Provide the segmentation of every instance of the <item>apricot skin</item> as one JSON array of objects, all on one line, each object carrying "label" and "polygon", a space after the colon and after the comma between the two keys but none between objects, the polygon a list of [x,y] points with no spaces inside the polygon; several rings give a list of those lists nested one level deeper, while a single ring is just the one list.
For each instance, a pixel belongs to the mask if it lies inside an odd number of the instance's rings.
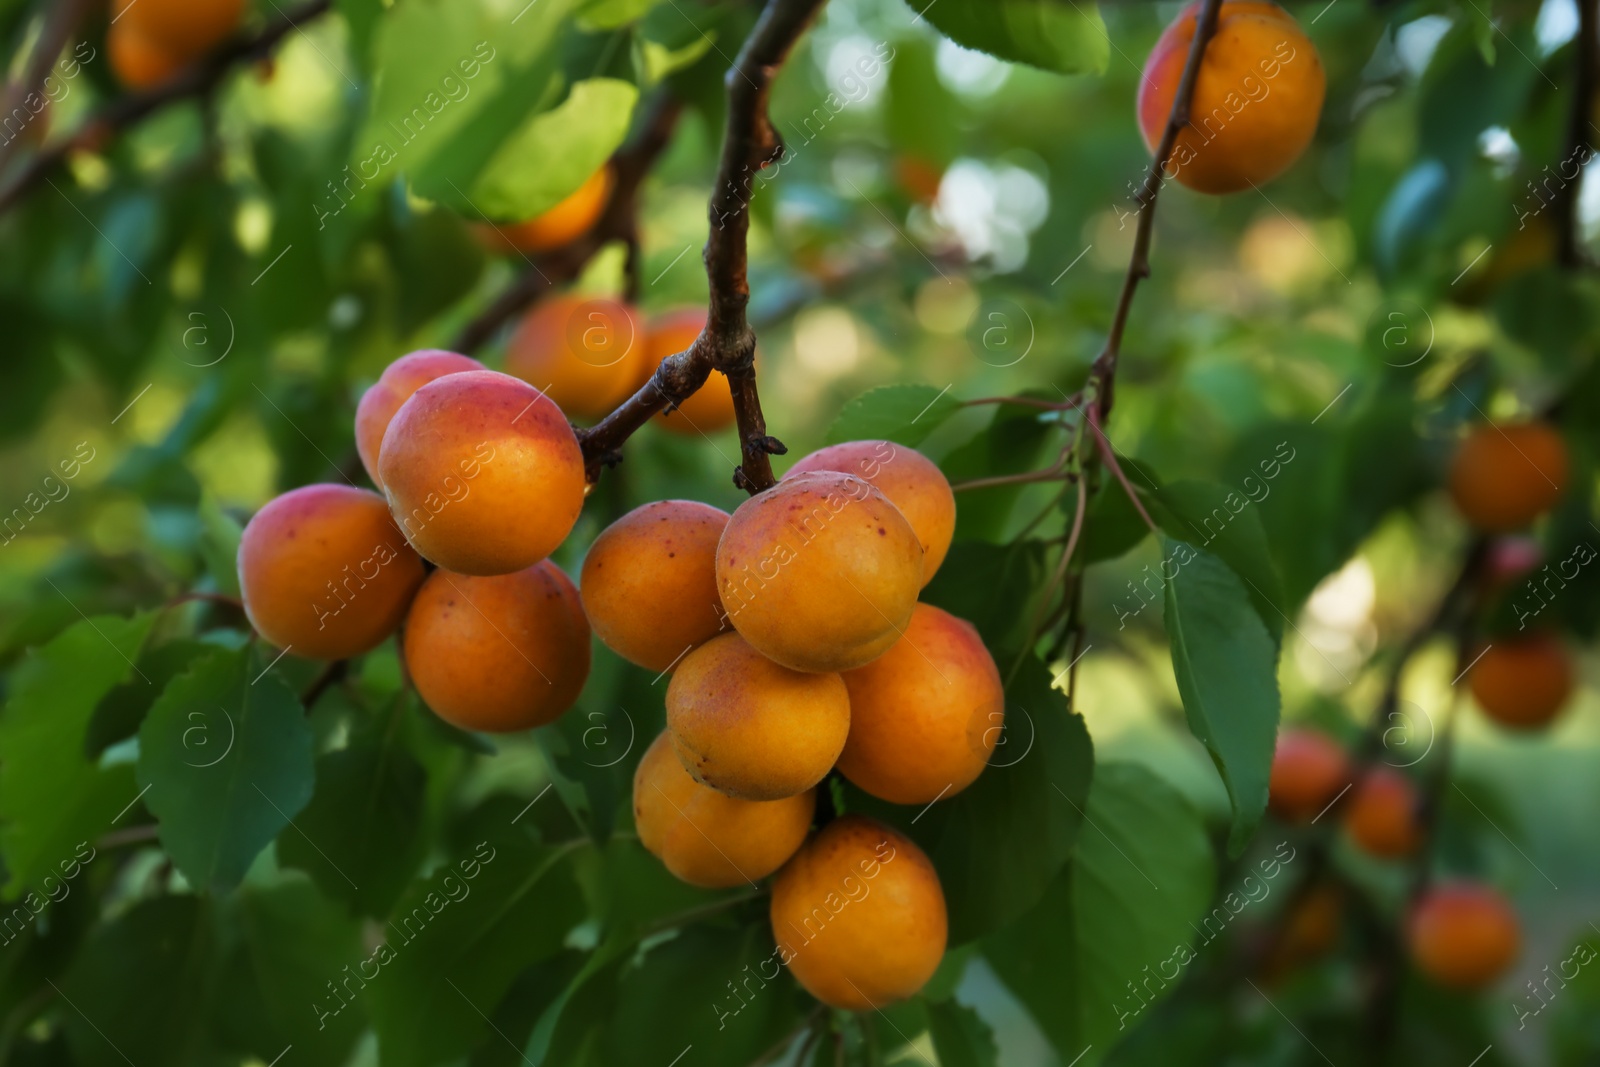
[{"label": "apricot skin", "polygon": [[586,485],[583,458],[576,436],[559,409],[544,394],[516,378],[491,371],[470,371],[448,375],[422,386],[399,409],[386,431],[380,450],[380,473],[395,519],[416,550],[437,565],[456,572],[481,576],[512,573],[543,559],[564,541],[581,511]]},{"label": "apricot skin", "polygon": [[[1231,0],[1222,4],[1215,36],[1208,42],[1195,87],[1190,123],[1178,134],[1166,172],[1195,191],[1211,194],[1231,193],[1265,183],[1288,169],[1306,149],[1315,134],[1326,90],[1326,75],[1315,46],[1288,13],[1275,4],[1252,0]],[[1162,138],[1196,29],[1197,4],[1190,4],[1162,34],[1145,64],[1136,107],[1145,145],[1153,151]]]},{"label": "apricot skin", "polygon": [[810,674],[789,670],[760,655],[736,633],[716,637],[687,655],[675,670],[666,695],[667,722],[675,750],[685,769],[696,781],[734,797],[750,800],[777,800],[804,792],[820,782],[837,760],[850,728],[849,692],[837,674]]},{"label": "apricot skin", "polygon": [[1571,659],[1558,636],[1545,632],[1536,632],[1520,638],[1497,637],[1470,668],[1468,683],[1474,697],[1487,716],[1503,726],[1515,729],[1534,729],[1547,725],[1564,706],[1573,689],[1574,671]]},{"label": "apricot skin", "polygon": [[590,669],[589,629],[574,585],[552,562],[544,561],[510,574],[480,578],[437,569],[422,586],[407,617],[403,648],[407,669],[422,700],[441,718],[463,729],[497,733],[530,729],[554,721],[577,700]]},{"label": "apricot skin", "polygon": [[869,483],[851,474],[820,471],[792,476],[742,504],[733,515],[717,549],[718,594],[733,626],[761,653],[794,670],[825,672],[857,668],[882,655],[899,637],[910,620],[923,579],[923,554],[919,541],[900,511]]},{"label": "apricot skin", "polygon": [[400,406],[421,386],[447,374],[486,369],[477,360],[453,352],[431,349],[416,351],[399,357],[386,368],[375,383],[364,392],[357,406],[355,418],[355,436],[358,453],[369,476],[381,491],[382,485],[378,470],[382,439],[387,427]]},{"label": "apricot skin", "polygon": [[[721,372],[713,370],[701,388],[672,410],[662,412],[656,417],[659,425],[681,436],[695,437],[716,432],[735,424],[736,416],[729,380]],[[668,312],[653,319],[647,327],[644,375],[638,384],[651,375],[665,358],[687,350],[703,330],[708,315],[704,309],[692,308]]]},{"label": "apricot skin", "polygon": [[422,561],[402,537],[377,493],[342,485],[308,485],[283,494],[263,506],[244,528],[238,551],[237,566],[245,609],[254,629],[270,642],[304,657],[335,660],[369,652],[398,628],[423,577]]},{"label": "apricot skin", "polygon": [[954,795],[972,783],[983,770],[998,739],[1004,716],[1004,692],[998,669],[973,626],[931,605],[918,604],[903,636],[886,653],[868,665],[842,674],[850,697],[850,731],[837,767],[849,780],[872,795],[898,804],[923,804]]},{"label": "apricot skin", "polygon": [[1567,486],[1569,465],[1566,444],[1556,429],[1539,423],[1478,426],[1463,440],[1454,457],[1449,475],[1449,493],[1462,516],[1477,529],[1492,533],[1502,533],[1524,528],[1557,503]]},{"label": "apricot skin", "polygon": [[1485,886],[1459,883],[1432,888],[1412,909],[1407,929],[1407,940],[1416,968],[1442,986],[1463,990],[1479,989],[1491,983],[1512,965],[1520,952],[1520,925],[1510,904],[1498,893]]},{"label": "apricot skin", "polygon": [[136,34],[151,46],[167,54],[180,66],[208,51],[227,37],[238,27],[245,9],[245,0],[116,0],[112,5],[112,34],[121,26]]},{"label": "apricot skin", "polygon": [[779,800],[755,801],[737,799],[700,784],[687,773],[674,752],[669,733],[663,731],[646,751],[634,775],[633,794],[635,824],[641,843],[683,882],[706,888],[723,888],[757,881],[779,868],[802,845],[811,824],[815,806],[815,789]]},{"label": "apricot skin", "polygon": [[861,440],[825,447],[799,460],[785,477],[812,471],[837,471],[853,474],[869,482],[887,497],[903,514],[920,541],[924,554],[923,586],[930,581],[946,556],[953,537],[956,519],[956,503],[950,484],[936,465],[916,450],[887,441]]},{"label": "apricot skin", "polygon": [[769,916],[781,959],[804,988],[823,1003],[845,1010],[867,1011],[915,996],[939,967],[947,941],[947,911],[938,875],[925,854],[909,838],[860,814],[846,814],[829,823],[783,867],[774,882]]},{"label": "apricot skin", "polygon": [[484,245],[490,252],[499,253],[510,251],[531,254],[547,251],[569,243],[588,231],[598,220],[610,197],[614,184],[614,176],[608,164],[589,177],[577,190],[542,214],[519,223],[484,228],[487,232],[480,231]]},{"label": "apricot skin", "polygon": [[1407,777],[1385,766],[1371,768],[1352,792],[1345,818],[1346,830],[1357,845],[1373,856],[1388,859],[1402,858],[1414,852],[1420,843],[1420,829],[1417,816],[1417,797],[1415,788]]},{"label": "apricot skin", "polygon": [[650,671],[666,671],[689,650],[716,635],[725,625],[716,587],[715,566],[716,545],[730,517],[719,509],[695,501],[665,500],[643,505],[620,518],[597,537],[583,563],[580,586],[584,607],[597,636],[618,655]]},{"label": "apricot skin", "polygon": [[597,420],[610,412],[634,391],[646,361],[641,327],[630,307],[612,300],[595,300],[568,294],[541,301],[523,319],[508,345],[505,363],[506,371],[546,392],[565,413],[587,420]]},{"label": "apricot skin", "polygon": [[1269,789],[1269,804],[1280,817],[1293,822],[1305,822],[1317,816],[1353,778],[1341,746],[1324,734],[1310,729],[1286,727],[1279,735],[1272,765]]},{"label": "apricot skin", "polygon": [[184,67],[184,61],[152,41],[147,35],[129,26],[114,24],[107,29],[106,40],[109,63],[119,82],[126,88],[134,90],[146,90],[164,84]]}]

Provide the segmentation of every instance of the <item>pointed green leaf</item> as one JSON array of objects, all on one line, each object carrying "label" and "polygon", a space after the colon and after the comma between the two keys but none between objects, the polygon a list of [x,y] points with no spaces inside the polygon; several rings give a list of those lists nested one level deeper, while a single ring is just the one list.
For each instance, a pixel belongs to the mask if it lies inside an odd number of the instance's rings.
[{"label": "pointed green leaf", "polygon": [[1061,73],[1102,73],[1109,60],[1110,40],[1096,5],[1090,0],[1064,4],[1056,0],[942,0],[924,5],[924,0],[912,0],[917,12],[958,44],[1005,59]]}]

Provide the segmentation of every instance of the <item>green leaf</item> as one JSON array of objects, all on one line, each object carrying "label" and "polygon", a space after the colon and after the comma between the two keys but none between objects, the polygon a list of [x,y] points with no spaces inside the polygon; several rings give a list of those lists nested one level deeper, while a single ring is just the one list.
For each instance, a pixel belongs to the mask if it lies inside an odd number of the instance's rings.
[{"label": "green leaf", "polygon": [[[1086,564],[1120,557],[1142,542],[1151,530],[1119,481],[1108,472],[1102,476],[1099,485],[1089,497],[1078,553]],[[1152,470],[1135,460],[1118,454],[1118,462],[1149,508],[1149,497],[1143,490],[1160,485]],[[1078,501],[1074,490],[1063,496],[1062,506],[1070,520]]]},{"label": "green leaf", "polygon": [[1227,788],[1233,814],[1229,838],[1229,854],[1237,855],[1257,828],[1265,809],[1280,706],[1277,678],[1278,649],[1239,577],[1217,557],[1186,543],[1163,540],[1165,576],[1165,620],[1174,671],[1191,732],[1205,745]]},{"label": "green leaf", "polygon": [[108,616],[85,618],[24,659],[14,672],[0,727],[0,845],[9,877],[4,894],[11,897],[55,873],[56,865],[72,858],[77,845],[111,830],[113,819],[135,799],[138,790],[126,765],[99,770],[86,754],[88,728],[98,704],[123,678],[137,675],[133,664],[156,616],[146,614],[127,619]]},{"label": "green leaf", "polygon": [[201,660],[188,673],[173,681],[150,711],[140,732],[139,783],[148,789],[146,804],[160,821],[160,840],[177,866],[196,886],[230,888],[239,882],[256,856],[308,802],[313,789],[312,734],[298,699],[273,669],[258,670],[247,649],[219,651]]},{"label": "green leaf", "polygon": [[1021,541],[1002,546],[980,541],[955,541],[943,564],[924,590],[921,598],[975,625],[989,649],[1016,649],[1021,647],[1034,612],[1032,602],[1046,581],[1046,545],[1036,541]]},{"label": "green leaf", "polygon": [[973,1009],[951,999],[927,1004],[929,1027],[940,1067],[998,1067],[998,1052],[993,1033]]},{"label": "green leaf", "polygon": [[613,29],[636,21],[650,12],[661,0],[586,0],[577,14],[580,25],[597,30]]},{"label": "green leaf", "polygon": [[186,638],[179,638],[165,642],[148,644],[136,660],[138,674],[128,678],[108,692],[98,703],[88,728],[85,747],[90,755],[97,756],[107,748],[136,735],[148,711],[172,679],[187,671],[195,660],[213,650],[217,646]]},{"label": "green leaf", "polygon": [[907,0],[929,22],[960,45],[1012,61],[1024,63],[1059,73],[1103,73],[1109,60],[1110,41],[1096,4],[1088,1],[1067,5],[1054,0],[938,0],[925,6],[921,0]]},{"label": "green leaf", "polygon": [[1275,641],[1280,641],[1284,619],[1283,596],[1261,520],[1252,498],[1245,493],[1215,484],[1179,481],[1156,490],[1152,518],[1173,538],[1196,546],[1224,561],[1245,584],[1261,620]]},{"label": "green leaf", "polygon": [[827,440],[830,444],[856,440],[887,440],[914,448],[960,408],[960,404],[948,391],[925,385],[892,385],[872,389],[847,403],[828,431]]},{"label": "green leaf", "polygon": [[222,511],[213,495],[209,493],[202,494],[198,510],[201,526],[199,548],[209,574],[219,593],[236,598],[241,596],[237,568],[238,550],[243,528],[236,519]]},{"label": "green leaf", "polygon": [[[1182,796],[1139,764],[1108,762],[1097,765],[1087,804],[1089,829],[1081,837],[1074,860],[1029,913],[984,943],[986,956],[1003,982],[1030,1010],[1064,1063],[1079,1058],[1079,1067],[1101,1061],[1151,1001],[1169,993],[1194,955],[1194,926],[1211,901],[1216,873],[1211,848],[1200,816]],[[1140,1001],[1130,990],[1130,984],[1146,998]]]}]

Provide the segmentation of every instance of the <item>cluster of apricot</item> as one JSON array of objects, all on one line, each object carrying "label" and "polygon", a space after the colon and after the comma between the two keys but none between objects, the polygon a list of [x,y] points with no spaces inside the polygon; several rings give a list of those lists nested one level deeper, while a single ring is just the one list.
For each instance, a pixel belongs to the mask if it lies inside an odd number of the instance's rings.
[{"label": "cluster of apricot", "polygon": [[174,75],[206,54],[237,29],[246,8],[242,0],[114,0],[106,40],[112,70],[126,87],[137,89],[151,88],[170,80]]},{"label": "cluster of apricot", "polygon": [[[1409,776],[1380,763],[1360,772],[1337,742],[1319,731],[1289,727],[1280,732],[1271,771],[1268,801],[1277,815],[1293,823],[1315,820],[1355,783],[1343,817],[1343,827],[1352,843],[1374,857],[1393,860],[1411,856],[1422,844],[1418,793]],[[1504,973],[1515,961],[1520,947],[1520,927],[1510,902],[1491,886],[1465,881],[1456,881],[1430,887],[1412,904],[1406,926],[1406,941],[1416,968],[1443,986],[1465,990],[1483,988]],[[1336,920],[1336,915],[1323,918],[1327,926]]]}]

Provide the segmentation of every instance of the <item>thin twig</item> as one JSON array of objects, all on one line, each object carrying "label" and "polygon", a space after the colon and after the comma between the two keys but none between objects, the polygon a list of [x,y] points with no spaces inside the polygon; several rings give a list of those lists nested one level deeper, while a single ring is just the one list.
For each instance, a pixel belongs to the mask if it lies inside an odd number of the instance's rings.
[{"label": "thin twig", "polygon": [[[48,98],[45,90],[48,77],[62,51],[71,40],[88,8],[87,0],[51,0],[41,5],[45,8],[44,19],[37,41],[20,78],[8,85],[0,96],[0,115],[8,120],[19,106],[25,106],[29,96]],[[12,154],[27,132],[25,125],[5,141],[0,143],[0,174],[10,161]],[[32,120],[38,120],[44,109],[42,102],[39,111],[34,112],[28,107]]]},{"label": "thin twig", "polygon": [[1600,0],[1577,0],[1578,29],[1574,39],[1574,85],[1568,123],[1567,150],[1556,166],[1559,173],[1571,162],[1577,170],[1570,180],[1560,173],[1563,183],[1556,191],[1553,215],[1558,233],[1560,263],[1569,268],[1581,266],[1583,262],[1580,215],[1578,209],[1579,178],[1584,164],[1593,156],[1591,110],[1600,72]]},{"label": "thin twig", "polygon": [[349,660],[337,660],[328,663],[301,695],[301,703],[307,712],[313,709],[317,701],[326,691],[345,677],[349,669]]},{"label": "thin twig", "polygon": [[1123,472],[1112,447],[1099,425],[1099,417],[1095,409],[1091,408],[1086,421],[1096,439],[1100,457],[1120,483],[1126,494],[1152,533],[1159,535],[1160,530],[1145,508],[1137,492]]}]

